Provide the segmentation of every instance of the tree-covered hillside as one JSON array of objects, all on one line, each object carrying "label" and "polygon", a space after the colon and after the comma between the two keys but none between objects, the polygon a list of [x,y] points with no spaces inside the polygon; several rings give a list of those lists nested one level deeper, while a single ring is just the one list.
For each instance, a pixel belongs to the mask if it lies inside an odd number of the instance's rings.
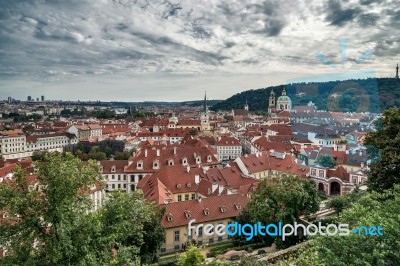
[{"label": "tree-covered hillside", "polygon": [[[390,78],[371,78],[364,79],[340,81],[318,82],[287,84],[286,87],[287,94],[292,100],[293,106],[304,105],[311,101],[316,104],[317,108],[322,110],[350,112],[351,111],[362,111],[379,112],[394,106],[400,106],[400,79]],[[243,109],[247,99],[251,111],[266,111],[268,106],[268,98],[273,88],[277,99],[282,93],[283,85],[277,86],[245,91],[237,94],[223,101],[216,104],[210,109],[215,110],[220,110]]]}]

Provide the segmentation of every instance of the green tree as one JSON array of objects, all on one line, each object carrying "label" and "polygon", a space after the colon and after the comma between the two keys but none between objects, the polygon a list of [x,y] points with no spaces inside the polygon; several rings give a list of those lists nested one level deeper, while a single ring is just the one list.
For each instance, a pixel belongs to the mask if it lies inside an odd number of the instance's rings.
[{"label": "green tree", "polygon": [[38,179],[42,186],[42,191],[29,189],[28,178],[23,169],[19,168],[15,170],[15,182],[0,186],[0,209],[8,212],[10,223],[6,222],[0,224],[0,243],[6,243],[12,252],[2,260],[6,265],[79,265],[88,259],[80,252],[91,247],[93,243],[88,234],[92,233],[96,224],[92,215],[88,215],[86,211],[91,208],[91,201],[83,191],[87,191],[100,180],[97,167],[93,161],[83,165],[80,160],[68,153],[64,156],[48,154],[44,159],[44,163],[36,163],[34,167],[38,169]]},{"label": "green tree", "polygon": [[335,166],[335,162],[331,155],[325,154],[321,154],[323,155],[319,155],[316,161],[316,163],[320,165],[321,166],[325,167],[332,168]]},{"label": "green tree", "polygon": [[338,196],[330,200],[327,204],[328,208],[332,208],[338,212],[340,212],[347,208],[348,208],[361,197],[362,194],[361,193],[358,187],[356,187],[351,193],[346,195],[340,196]]},{"label": "green tree", "polygon": [[[285,223],[294,223],[302,214],[306,214],[318,211],[320,199],[317,192],[315,183],[310,180],[303,180],[296,176],[287,175],[268,180],[263,180],[255,191],[246,207],[237,219],[239,223],[243,224],[247,223],[254,224],[260,222],[264,224],[276,223],[280,222]],[[275,241],[278,247],[285,247],[296,243],[300,240],[295,236],[282,242],[281,238],[261,236],[256,236],[253,241],[262,243],[265,245],[270,245]],[[244,242],[244,237],[234,238],[240,243]]]},{"label": "green tree", "polygon": [[396,251],[400,250],[400,224],[398,215],[400,212],[400,185],[396,185],[393,189],[380,193],[374,192],[365,194],[355,203],[349,209],[345,209],[336,220],[337,223],[348,223],[350,230],[362,226],[376,226],[380,225],[383,229],[383,236],[365,236],[365,234],[352,233],[348,236],[318,236],[313,241],[313,246],[316,250],[318,255],[318,261],[326,265],[400,265],[400,253]]},{"label": "green tree", "polygon": [[162,215],[155,206],[147,204],[143,196],[137,193],[125,194],[117,192],[112,194],[101,209],[97,211],[91,211],[93,202],[87,193],[96,185],[101,187],[103,183],[97,164],[93,161],[83,162],[78,158],[69,153],[63,154],[45,154],[43,161],[35,163],[41,190],[29,188],[28,177],[22,168],[17,167],[14,174],[15,182],[8,182],[0,185],[0,210],[6,211],[10,217],[0,223],[0,241],[2,245],[6,244],[9,251],[8,255],[0,260],[1,265],[97,265],[140,265],[141,261],[153,261],[157,259],[159,247],[164,236],[164,232],[160,224]]},{"label": "green tree", "polygon": [[165,236],[165,232],[161,225],[162,216],[160,212],[154,204],[147,204],[143,196],[138,193],[127,194],[118,191],[112,194],[104,207],[100,211],[102,228],[100,245],[99,249],[106,247],[106,250],[116,249],[119,256],[121,254],[122,261],[129,262],[128,258],[133,258],[130,263],[137,261],[148,262],[155,262],[158,258],[158,252]]},{"label": "green tree", "polygon": [[195,266],[202,265],[202,264],[205,260],[205,256],[201,253],[200,249],[195,246],[190,246],[187,251],[179,255],[177,262],[177,266]]},{"label": "green tree", "polygon": [[[368,133],[365,139],[365,145],[371,146],[370,147],[369,151],[372,156],[372,161],[368,175],[367,183],[370,190],[382,191],[386,189],[392,188],[394,184],[400,184],[400,108],[392,108],[383,112],[381,123],[377,131]],[[378,153],[374,152],[374,148],[380,151]]]},{"label": "green tree", "polygon": [[88,154],[88,158],[94,160],[100,161],[101,160],[106,160],[107,158],[105,153],[101,151],[101,149],[97,146],[93,146]]}]

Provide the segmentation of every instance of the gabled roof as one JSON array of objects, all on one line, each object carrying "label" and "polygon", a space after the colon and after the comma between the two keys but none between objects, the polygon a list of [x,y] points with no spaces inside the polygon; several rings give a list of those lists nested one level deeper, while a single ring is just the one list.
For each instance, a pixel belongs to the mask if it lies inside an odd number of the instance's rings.
[{"label": "gabled roof", "polygon": [[162,219],[162,226],[165,228],[170,228],[187,225],[190,220],[195,219],[197,223],[201,223],[215,221],[223,219],[236,217],[248,203],[248,198],[240,194],[233,194],[231,195],[226,195],[216,196],[199,200],[194,200],[178,202],[160,205],[160,208],[165,209],[165,213]]}]

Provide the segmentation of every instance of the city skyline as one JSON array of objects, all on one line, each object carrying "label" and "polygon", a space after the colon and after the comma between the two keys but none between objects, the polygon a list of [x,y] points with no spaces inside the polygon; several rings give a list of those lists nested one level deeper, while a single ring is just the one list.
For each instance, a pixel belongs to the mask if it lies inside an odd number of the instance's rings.
[{"label": "city skyline", "polygon": [[[372,69],[377,77],[395,77],[394,69],[399,60],[398,19],[400,14],[395,8],[395,4],[388,1],[377,3],[367,0],[342,2],[329,0],[321,3],[260,1],[242,1],[229,4],[206,1],[196,5],[190,1],[166,1],[156,4],[146,1],[120,0],[116,1],[73,1],[69,2],[17,1],[5,3],[0,13],[1,22],[0,29],[0,98],[5,99],[9,96],[23,100],[29,95],[46,95],[46,99],[118,101],[136,102],[147,101],[183,101],[201,99],[204,90],[208,90],[210,99],[225,99],[238,92],[281,84],[285,84],[289,80],[317,76],[321,79],[339,73]],[[339,45],[340,40],[347,40],[346,51],[344,63]],[[321,62],[316,58],[318,53],[323,54],[337,66]],[[371,57],[365,59],[362,64],[355,64],[365,51],[371,51]]]}]

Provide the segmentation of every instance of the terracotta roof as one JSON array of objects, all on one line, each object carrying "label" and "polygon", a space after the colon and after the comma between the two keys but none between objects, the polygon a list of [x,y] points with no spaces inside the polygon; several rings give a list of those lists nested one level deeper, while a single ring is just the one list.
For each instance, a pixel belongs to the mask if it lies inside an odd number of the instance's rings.
[{"label": "terracotta roof", "polygon": [[40,135],[31,135],[26,137],[26,141],[27,143],[32,142],[37,142],[38,139],[46,138],[59,137],[63,136],[67,136],[67,133],[61,132],[60,133],[56,133]]},{"label": "terracotta roof", "polygon": [[4,131],[0,131],[0,136],[11,137],[16,137],[24,135],[25,134],[21,131],[23,130],[16,129],[14,130]]},{"label": "terracotta roof", "polygon": [[[125,169],[128,165],[128,160],[103,160],[99,162],[101,166],[103,169],[102,173],[104,174],[123,173],[124,173]],[[112,168],[115,167],[115,171],[112,171]]]},{"label": "terracotta roof", "polygon": [[193,200],[160,205],[160,208],[165,208],[165,213],[162,219],[162,226],[165,228],[170,228],[187,225],[190,220],[195,219],[197,223],[209,222],[238,216],[241,211],[248,203],[248,198],[239,194],[234,194],[232,195],[224,195],[201,199],[201,201]]},{"label": "terracotta roof", "polygon": [[[175,144],[173,145],[150,145],[144,146],[136,156],[129,159],[133,163],[127,168],[126,172],[155,172],[160,168],[171,164],[176,165],[184,165],[184,158],[190,166],[209,165],[214,165],[219,164],[215,151],[211,147],[201,146],[195,146],[187,144]],[[153,164],[158,160],[158,167],[153,167]],[[138,167],[138,163],[142,163],[142,167]],[[200,162],[196,161],[196,158],[200,158]]]},{"label": "terracotta roof", "polygon": [[333,170],[328,168],[327,175],[328,178],[332,177],[336,177],[340,179],[345,182],[350,182],[350,175],[343,166],[340,166]]},{"label": "terracotta roof", "polygon": [[268,152],[261,152],[258,154],[252,154],[247,156],[243,156],[236,159],[241,160],[246,168],[250,174],[252,174],[264,171],[271,170],[298,175],[304,178],[308,171],[309,167],[305,165],[301,165],[297,164],[297,159],[295,156],[287,155],[282,154],[284,158],[280,158],[273,156]]},{"label": "terracotta roof", "polygon": [[233,137],[221,136],[218,140],[216,144],[218,146],[241,146],[241,144],[239,140]]},{"label": "terracotta roof", "polygon": [[188,119],[179,119],[178,121],[178,125],[185,126],[199,126],[201,125],[201,121],[200,120]]}]

